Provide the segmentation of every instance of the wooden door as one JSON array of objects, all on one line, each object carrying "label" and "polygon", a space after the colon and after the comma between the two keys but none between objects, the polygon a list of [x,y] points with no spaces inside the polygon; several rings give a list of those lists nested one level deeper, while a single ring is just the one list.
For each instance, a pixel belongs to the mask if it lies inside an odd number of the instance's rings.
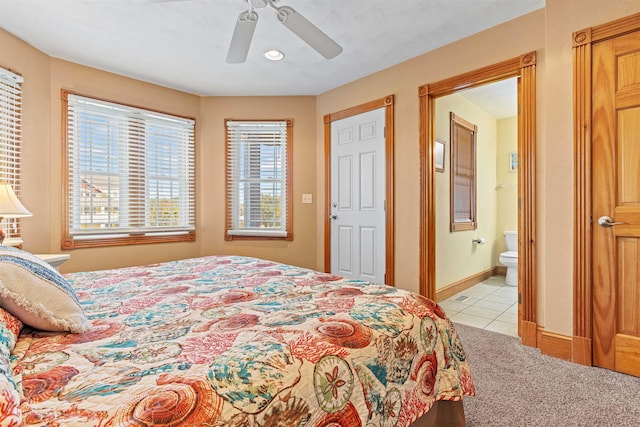
[{"label": "wooden door", "polygon": [[594,365],[634,375],[640,377],[640,31],[597,43],[593,47],[592,113],[593,129],[592,149],[593,205],[593,318],[594,322],[593,349]]},{"label": "wooden door", "polygon": [[385,108],[381,108],[331,122],[331,272],[344,277],[381,283],[385,283],[385,259],[386,255],[385,234],[386,213],[385,208],[386,183],[385,160]]}]

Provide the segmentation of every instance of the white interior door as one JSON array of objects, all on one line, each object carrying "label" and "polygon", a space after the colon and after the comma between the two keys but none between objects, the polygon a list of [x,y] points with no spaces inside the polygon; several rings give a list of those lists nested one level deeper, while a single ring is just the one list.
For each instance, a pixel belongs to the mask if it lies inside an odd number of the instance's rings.
[{"label": "white interior door", "polygon": [[385,283],[385,221],[386,217],[385,206],[386,182],[385,159],[385,107],[332,122],[331,129],[331,273],[349,278],[359,279],[381,283]]}]

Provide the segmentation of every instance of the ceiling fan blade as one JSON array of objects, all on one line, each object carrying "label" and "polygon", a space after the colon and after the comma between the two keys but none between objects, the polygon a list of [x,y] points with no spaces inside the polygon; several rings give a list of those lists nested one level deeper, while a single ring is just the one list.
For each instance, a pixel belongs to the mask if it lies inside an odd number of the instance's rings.
[{"label": "ceiling fan blade", "polygon": [[226,59],[226,63],[242,63],[246,60],[258,19],[258,14],[253,11],[246,11],[241,13],[238,17],[229,48]]},{"label": "ceiling fan blade", "polygon": [[277,7],[273,6],[276,10],[276,17],[281,23],[324,57],[327,59],[332,59],[341,53],[343,48],[303,16],[292,8],[287,6]]}]

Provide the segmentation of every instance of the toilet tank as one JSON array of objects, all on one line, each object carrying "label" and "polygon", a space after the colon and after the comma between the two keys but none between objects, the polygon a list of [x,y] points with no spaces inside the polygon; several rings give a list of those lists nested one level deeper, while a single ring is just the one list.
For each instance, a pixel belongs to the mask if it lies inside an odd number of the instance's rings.
[{"label": "toilet tank", "polygon": [[518,238],[517,231],[504,231],[505,243],[508,251],[517,251],[518,249]]}]

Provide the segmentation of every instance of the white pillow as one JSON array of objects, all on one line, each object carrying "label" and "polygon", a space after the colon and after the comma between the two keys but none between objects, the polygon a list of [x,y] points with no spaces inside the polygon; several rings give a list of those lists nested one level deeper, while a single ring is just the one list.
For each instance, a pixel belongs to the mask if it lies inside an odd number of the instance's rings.
[{"label": "white pillow", "polygon": [[76,333],[81,333],[91,329],[91,324],[85,316],[74,291],[70,284],[51,266],[32,254],[13,247],[0,245],[0,305],[27,325],[39,329],[47,331],[68,331]]}]

